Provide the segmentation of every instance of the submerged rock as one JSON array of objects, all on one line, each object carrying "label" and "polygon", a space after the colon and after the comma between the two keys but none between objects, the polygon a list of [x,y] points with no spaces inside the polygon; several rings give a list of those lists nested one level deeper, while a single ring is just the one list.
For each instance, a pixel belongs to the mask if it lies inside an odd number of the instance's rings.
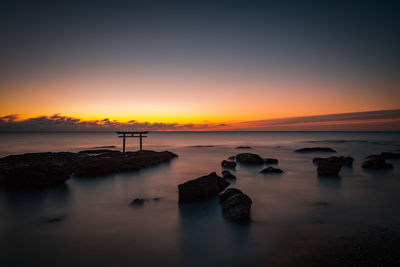
[{"label": "submerged rock", "polygon": [[236,149],[251,149],[251,147],[249,146],[240,146],[236,147]]},{"label": "submerged rock", "polygon": [[211,197],[216,196],[226,188],[230,185],[226,180],[219,176],[214,172],[208,175],[200,177],[196,179],[188,181],[182,184],[178,185],[179,197],[179,203],[191,202],[205,199]]},{"label": "submerged rock", "polygon": [[337,177],[341,168],[342,164],[338,162],[334,162],[324,161],[318,164],[317,172],[319,176],[333,177]]},{"label": "submerged rock", "polygon": [[145,201],[145,199],[141,198],[135,198],[131,203],[132,206],[143,206],[143,205]]},{"label": "submerged rock", "polygon": [[237,163],[236,165],[236,162],[223,160],[221,163],[221,166],[224,168],[232,169],[236,167]]},{"label": "submerged rock", "polygon": [[343,166],[352,166],[352,164],[354,160],[351,156],[341,156],[339,157],[335,156],[331,156],[333,157],[323,158],[315,158],[313,159],[313,163],[319,164],[323,162],[332,162],[339,163]]},{"label": "submerged rock", "polygon": [[327,147],[312,147],[310,148],[304,148],[295,150],[295,152],[304,153],[319,152],[326,153],[333,152],[337,152],[331,148]]},{"label": "submerged rock", "polygon": [[251,220],[250,216],[250,212],[252,201],[247,195],[242,193],[240,190],[233,188],[227,190],[219,196],[219,200],[222,205],[222,213],[225,218],[226,219],[234,222],[238,222],[243,223],[248,222]]},{"label": "submerged rock", "polygon": [[393,165],[389,163],[386,162],[384,158],[380,157],[374,157],[376,158],[372,158],[362,163],[362,167],[366,169],[372,169],[379,170],[388,169],[392,169],[393,167]]},{"label": "submerged rock", "polygon": [[278,159],[270,158],[264,158],[264,163],[267,164],[278,164]]},{"label": "submerged rock", "polygon": [[266,168],[261,171],[260,172],[260,173],[265,174],[279,174],[284,173],[281,169],[272,167],[268,167]]},{"label": "submerged rock", "polygon": [[226,170],[222,171],[223,178],[229,180],[235,180],[237,179],[236,176],[235,176],[230,172]]},{"label": "submerged rock", "polygon": [[256,165],[260,164],[264,164],[264,159],[259,156],[259,155],[251,153],[241,153],[236,155],[236,161],[242,164]]}]

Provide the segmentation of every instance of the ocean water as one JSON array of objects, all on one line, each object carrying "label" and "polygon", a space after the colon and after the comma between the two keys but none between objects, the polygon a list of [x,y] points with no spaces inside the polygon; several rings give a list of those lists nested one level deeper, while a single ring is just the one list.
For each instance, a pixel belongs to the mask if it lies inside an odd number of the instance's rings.
[{"label": "ocean water", "polygon": [[[72,178],[62,187],[32,192],[16,192],[0,191],[0,266],[225,266],[275,266],[299,252],[306,252],[334,240],[376,227],[400,230],[400,215],[397,208],[400,198],[400,160],[387,160],[395,165],[393,170],[383,171],[367,171],[360,168],[365,156],[385,151],[400,152],[400,133],[396,132],[203,132],[169,133],[151,132],[144,141],[144,149],[169,150],[180,156],[168,163],[134,172],[115,174],[97,178]],[[267,175],[258,174],[262,167],[237,166],[234,172],[238,179],[229,185],[241,190],[252,198],[252,222],[247,225],[238,225],[224,220],[218,200],[214,199],[192,204],[178,205],[177,185],[191,179],[214,172],[221,173],[221,160],[242,152],[250,152],[280,160],[277,166],[285,171],[282,175]],[[113,133],[17,133],[13,134],[0,134],[0,156],[30,152],[57,151],[76,151],[101,146],[116,146],[121,149],[121,140]],[[343,168],[338,179],[316,177],[316,167],[311,163],[314,156],[351,155],[355,160],[352,168]],[[313,146],[326,146],[335,149],[337,153],[320,154],[316,153],[305,154],[295,153],[295,149]],[[135,198],[150,198],[159,197],[160,201],[147,201],[142,208],[128,205]],[[138,150],[138,139],[127,139],[127,150]],[[241,145],[252,146],[251,150],[239,150],[234,148]]]}]

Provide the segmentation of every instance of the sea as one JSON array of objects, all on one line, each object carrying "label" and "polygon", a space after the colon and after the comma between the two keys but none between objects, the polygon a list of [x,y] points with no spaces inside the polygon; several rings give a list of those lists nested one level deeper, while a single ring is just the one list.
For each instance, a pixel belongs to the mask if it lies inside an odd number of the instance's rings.
[{"label": "sea", "polygon": [[[375,229],[400,230],[400,160],[387,160],[394,165],[394,169],[376,171],[362,169],[361,164],[368,155],[384,152],[400,152],[400,132],[150,132],[143,142],[143,149],[161,151],[166,150],[176,153],[178,157],[167,163],[133,172],[117,173],[97,178],[71,177],[64,186],[37,191],[26,191],[20,192],[0,190],[0,266],[287,266],[291,265],[290,260],[324,246]],[[223,218],[220,205],[216,198],[190,204],[178,204],[178,185],[192,179],[214,172],[221,175],[221,161],[242,152],[256,153],[265,158],[275,158],[280,161],[275,167],[282,168],[284,174],[261,175],[262,166],[253,167],[238,165],[232,173],[238,178],[229,186],[240,189],[252,199],[251,215],[252,221],[248,224],[231,223]],[[0,156],[37,152],[55,152],[66,151],[77,152],[81,150],[116,146],[110,149],[122,149],[122,141],[115,132],[99,132],[71,133],[58,132],[54,133],[0,133]],[[318,177],[316,167],[311,160],[316,157],[327,157],[333,155],[354,157],[353,167],[343,167],[338,178],[328,178]],[[296,148],[317,147],[331,147],[337,153],[295,153]],[[127,138],[127,151],[139,150],[139,139]],[[141,207],[129,205],[134,198],[149,198]],[[250,149],[235,149],[239,146],[250,146]]]}]

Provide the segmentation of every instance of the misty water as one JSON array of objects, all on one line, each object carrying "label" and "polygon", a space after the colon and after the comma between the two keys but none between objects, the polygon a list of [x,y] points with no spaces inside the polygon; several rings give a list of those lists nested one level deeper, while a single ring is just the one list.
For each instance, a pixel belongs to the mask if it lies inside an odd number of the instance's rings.
[{"label": "misty water", "polygon": [[[387,151],[400,152],[400,132],[241,132],[167,133],[151,132],[144,142],[144,148],[154,150],[169,150],[180,156],[168,163],[134,172],[120,173],[98,178],[70,178],[64,186],[41,191],[27,192],[0,191],[0,266],[173,266],[262,265],[274,258],[288,257],[300,249],[315,247],[341,236],[346,236],[370,227],[380,227],[400,230],[400,216],[398,212],[398,204],[400,200],[400,160],[387,160],[394,165],[394,170],[376,171],[366,171],[361,168],[361,163],[366,156]],[[285,173],[281,175],[266,175],[258,174],[262,167],[249,167],[238,165],[233,173],[239,178],[229,186],[239,188],[253,199],[251,212],[252,222],[246,226],[229,222],[222,217],[220,206],[215,198],[192,204],[178,205],[177,184],[214,172],[221,173],[221,161],[240,152],[250,152],[280,160],[278,165]],[[0,156],[30,152],[59,151],[76,151],[101,146],[116,146],[121,149],[121,140],[113,133],[17,133],[13,134],[0,134]],[[352,168],[342,168],[339,178],[318,178],[312,158],[332,155],[349,155],[355,158]],[[315,153],[306,154],[294,153],[296,148],[323,146],[334,148],[338,153],[319,154]],[[128,204],[135,198],[155,198],[161,198],[157,201],[146,201],[142,207],[133,207]],[[138,139],[127,139],[128,150],[138,150]],[[252,146],[251,150],[239,150],[234,148],[241,145]]]}]

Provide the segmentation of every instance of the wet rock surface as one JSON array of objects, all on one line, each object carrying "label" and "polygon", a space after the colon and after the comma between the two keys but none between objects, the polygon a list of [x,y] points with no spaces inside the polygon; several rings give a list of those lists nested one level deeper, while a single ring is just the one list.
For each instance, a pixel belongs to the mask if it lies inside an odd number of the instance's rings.
[{"label": "wet rock surface", "polygon": [[222,171],[223,178],[229,180],[235,180],[237,179],[236,176],[235,176],[230,172],[226,170]]},{"label": "wet rock surface", "polygon": [[260,173],[265,174],[280,174],[284,173],[284,171],[278,168],[270,167],[268,167],[266,168],[261,171],[260,172]]},{"label": "wet rock surface", "polygon": [[221,166],[224,168],[231,169],[235,168],[237,164],[236,162],[223,160],[221,163]]},{"label": "wet rock surface", "polygon": [[335,162],[323,161],[318,164],[318,166],[317,170],[318,176],[333,177],[338,177],[342,166],[340,162]]},{"label": "wet rock surface", "polygon": [[272,158],[264,158],[264,163],[267,164],[278,164],[278,159]]},{"label": "wet rock surface", "polygon": [[385,159],[400,159],[400,153],[388,152],[382,152],[381,154],[377,155],[376,154],[368,156],[368,157],[365,158],[369,159],[375,158],[379,157]]},{"label": "wet rock surface", "polygon": [[241,153],[236,155],[236,161],[242,164],[254,165],[263,164],[264,164],[264,159],[259,156],[259,155],[251,153]]},{"label": "wet rock surface", "polygon": [[214,172],[208,175],[200,177],[196,179],[188,181],[182,184],[178,185],[179,197],[179,203],[186,203],[206,199],[210,197],[216,196],[226,188],[230,185],[226,180],[219,176]]},{"label": "wet rock surface", "polygon": [[131,171],[165,162],[177,157],[174,153],[167,151],[160,152],[152,151],[143,151],[122,153],[118,151],[105,150],[104,152],[97,153],[104,150],[96,150],[96,156],[86,152],[77,153],[65,152],[51,153],[53,152],[37,153],[30,153],[19,155],[13,155],[0,158],[0,186],[8,188],[20,189],[19,188],[33,189],[46,187],[63,184],[69,179],[70,175],[93,177],[100,176],[116,172]]},{"label": "wet rock surface", "polygon": [[372,158],[363,162],[362,164],[362,168],[369,169],[381,170],[388,169],[393,169],[393,165],[389,163],[386,162],[385,158],[379,157],[376,157]]},{"label": "wet rock surface", "polygon": [[231,188],[222,193],[219,197],[219,200],[222,206],[222,213],[225,219],[233,222],[244,223],[248,222],[252,219],[250,217],[250,212],[252,201],[247,195],[242,193],[239,189]]},{"label": "wet rock surface", "polygon": [[324,153],[328,153],[337,152],[331,148],[327,147],[311,147],[309,148],[304,148],[295,150],[295,152],[302,153],[310,153],[315,152]]}]

